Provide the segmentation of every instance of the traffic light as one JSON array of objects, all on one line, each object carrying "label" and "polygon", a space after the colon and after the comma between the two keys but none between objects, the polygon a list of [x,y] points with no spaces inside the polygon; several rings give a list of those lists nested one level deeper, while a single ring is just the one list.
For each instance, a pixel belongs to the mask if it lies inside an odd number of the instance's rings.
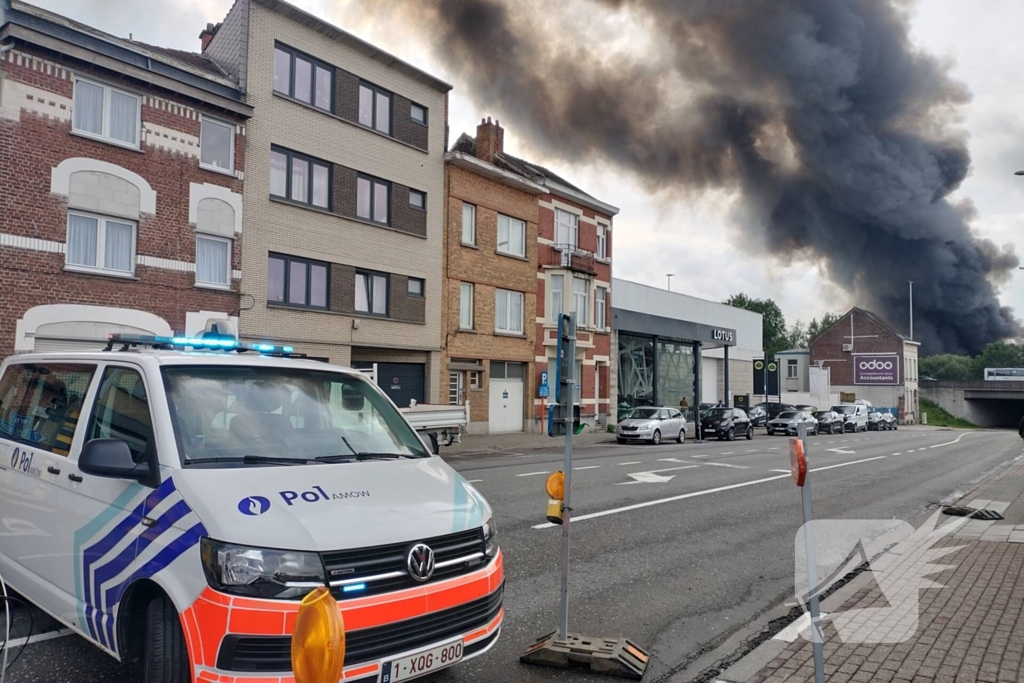
[{"label": "traffic light", "polygon": [[[552,437],[565,435],[567,430],[566,409],[562,404],[550,404],[548,412],[548,434]],[[584,426],[581,422],[580,406],[572,405],[573,417],[573,434],[579,434]]]}]

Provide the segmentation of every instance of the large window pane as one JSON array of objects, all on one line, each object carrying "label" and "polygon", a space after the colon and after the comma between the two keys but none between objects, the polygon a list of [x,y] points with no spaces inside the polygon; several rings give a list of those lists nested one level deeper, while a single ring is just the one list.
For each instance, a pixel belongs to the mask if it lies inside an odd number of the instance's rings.
[{"label": "large window pane", "polygon": [[460,290],[460,327],[464,329],[472,329],[473,325],[473,286],[469,283],[461,283]]},{"label": "large window pane", "polygon": [[103,135],[103,113],[104,89],[100,86],[81,81],[75,83],[73,108],[74,112],[74,129],[87,132],[97,135]]},{"label": "large window pane", "polygon": [[294,60],[295,67],[294,72],[294,96],[295,98],[308,103],[312,102],[311,92],[312,82],[312,65],[309,61],[296,57]]},{"label": "large window pane", "polygon": [[[665,339],[659,339],[657,347],[657,377],[656,396],[659,404],[665,406],[679,407],[682,399],[686,397],[689,410],[698,405],[694,394],[694,363],[695,357],[692,345]],[[688,410],[687,419],[692,422],[696,417]]]},{"label": "large window pane", "polygon": [[475,206],[471,204],[463,203],[462,208],[462,236],[461,241],[466,244],[475,244]]},{"label": "large window pane", "polygon": [[278,92],[286,95],[290,94],[291,72],[291,58],[289,53],[275,47],[274,70],[274,90]]},{"label": "large window pane", "polygon": [[223,285],[229,285],[228,263],[229,245],[227,241],[197,236],[196,275],[196,282]]},{"label": "large window pane", "polygon": [[332,78],[332,72],[318,65],[315,68],[315,84],[316,88],[315,99],[315,105],[326,110],[331,110]]},{"label": "large window pane", "polygon": [[291,199],[296,201],[309,202],[309,162],[299,159],[293,157],[291,161],[292,166],[291,177]]},{"label": "large window pane", "polygon": [[315,265],[310,265],[310,306],[327,307],[328,271],[325,266]]},{"label": "large window pane", "polygon": [[288,297],[288,303],[302,305],[306,305],[307,269],[304,263],[291,261],[289,264]]},{"label": "large window pane", "polygon": [[368,276],[363,274],[356,274],[356,293],[355,310],[361,312],[369,312],[369,295]]},{"label": "large window pane", "polygon": [[577,315],[577,325],[584,326],[588,324],[588,305],[589,281],[582,278],[573,278],[573,287],[574,309]]},{"label": "large window pane", "polygon": [[374,276],[373,281],[373,300],[372,304],[373,313],[387,315],[387,278],[380,276]]},{"label": "large window pane", "polygon": [[318,164],[314,164],[313,169],[313,190],[312,203],[316,206],[324,208],[329,208],[329,169],[325,166]]},{"label": "large window pane", "polygon": [[372,90],[364,85],[360,85],[359,90],[359,123],[366,126],[373,126],[373,102],[374,94]]},{"label": "large window pane", "polygon": [[267,295],[268,301],[281,302],[285,302],[285,260],[278,258],[270,257],[268,261],[268,291]]},{"label": "large window pane", "polygon": [[358,178],[357,183],[357,216],[366,219],[371,219],[371,199],[372,185],[371,181],[365,178]]},{"label": "large window pane", "polygon": [[618,386],[619,390],[618,420],[622,420],[634,408],[640,406],[649,406],[654,404],[654,354],[653,341],[648,338],[636,337],[620,333],[619,338]]},{"label": "large window pane", "polygon": [[373,219],[378,222],[384,223],[388,223],[388,200],[389,190],[388,186],[382,183],[374,183],[374,198]]},{"label": "large window pane", "polygon": [[139,102],[137,97],[120,93],[115,91],[110,91],[110,137],[134,145],[138,143],[138,130],[139,126],[138,107]]},{"label": "large window pane", "polygon": [[96,267],[96,262],[98,226],[98,220],[94,218],[70,214],[68,220],[67,264]]},{"label": "large window pane", "polygon": [[276,151],[272,151],[270,157],[270,192],[272,196],[287,197],[287,155]]},{"label": "large window pane", "polygon": [[503,331],[508,330],[508,319],[509,315],[508,304],[508,292],[501,290],[496,290],[496,300],[495,309],[496,329]]},{"label": "large window pane", "polygon": [[202,122],[200,147],[202,163],[226,170],[230,170],[234,167],[231,155],[233,132],[233,127],[205,118]]},{"label": "large window pane", "polygon": [[375,128],[379,131],[390,135],[390,105],[391,101],[389,96],[381,93],[376,93]]},{"label": "large window pane", "polygon": [[148,443],[152,437],[152,424],[146,391],[141,375],[135,370],[119,367],[108,367],[104,372],[103,381],[97,393],[96,403],[92,412],[87,434],[89,439],[104,438],[116,438],[126,442],[135,462],[141,462]]},{"label": "large window pane", "polygon": [[106,221],[105,238],[105,251],[104,268],[128,272],[132,271],[132,249],[134,229],[132,225],[110,221]]},{"label": "large window pane", "polygon": [[554,322],[558,320],[558,316],[563,313],[563,299],[564,279],[564,275],[552,275],[550,280],[551,284],[551,309],[549,319]]}]

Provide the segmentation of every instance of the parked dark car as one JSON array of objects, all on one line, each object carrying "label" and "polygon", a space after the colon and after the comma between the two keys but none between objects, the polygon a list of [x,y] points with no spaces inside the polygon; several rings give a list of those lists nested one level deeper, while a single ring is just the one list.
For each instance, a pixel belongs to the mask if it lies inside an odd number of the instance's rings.
[{"label": "parked dark car", "polygon": [[868,417],[868,431],[883,431],[888,429],[888,425],[883,418],[881,413],[875,412],[869,412]]},{"label": "parked dark car", "polygon": [[812,414],[818,423],[818,431],[830,434],[840,433],[844,433],[844,417],[835,412],[828,410],[823,411],[817,411]]},{"label": "parked dark car", "polygon": [[895,415],[891,413],[882,413],[882,418],[886,423],[888,429],[893,430],[898,430],[898,421]]},{"label": "parked dark car", "polygon": [[720,404],[704,403],[699,403],[699,416],[702,417],[710,410],[713,408],[720,407]]},{"label": "parked dark car", "polygon": [[795,410],[804,412],[812,415],[820,410],[819,407],[806,404],[801,404],[799,405],[795,405],[794,408]]},{"label": "parked dark car", "polygon": [[818,421],[810,415],[802,411],[786,411],[781,413],[775,418],[769,421],[767,426],[768,434],[773,435],[777,432],[787,435],[797,436],[800,424],[807,424],[807,435],[816,435],[818,432]]},{"label": "parked dark car", "polygon": [[764,426],[767,422],[768,418],[767,412],[762,403],[757,405],[752,406],[747,413],[752,425],[756,427]]},{"label": "parked dark car", "polygon": [[742,409],[717,407],[707,411],[701,419],[701,431],[704,438],[716,436],[721,440],[734,440],[738,436],[745,436],[748,440],[753,438],[753,426],[747,414]]},{"label": "parked dark car", "polygon": [[782,412],[797,410],[794,406],[784,403],[770,402],[764,402],[756,405],[763,407],[765,409],[768,422],[778,416]]}]

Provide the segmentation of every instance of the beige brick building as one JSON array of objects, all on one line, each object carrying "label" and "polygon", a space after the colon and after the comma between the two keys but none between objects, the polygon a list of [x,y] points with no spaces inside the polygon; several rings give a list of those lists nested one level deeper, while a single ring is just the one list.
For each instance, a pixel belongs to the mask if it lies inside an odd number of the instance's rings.
[{"label": "beige brick building", "polygon": [[203,31],[204,51],[238,81],[255,112],[246,133],[246,181],[241,326],[243,338],[291,344],[299,351],[343,365],[378,365],[381,386],[399,404],[442,401],[448,375],[442,379],[441,340],[444,165],[447,94],[450,86],[310,14],[276,0],[237,0],[224,21]]},{"label": "beige brick building", "polygon": [[448,403],[457,404],[470,403],[470,432],[491,433],[523,431],[535,392],[533,367],[536,327],[533,323],[536,313],[538,196],[546,192],[543,186],[495,165],[493,135],[502,133],[499,125],[481,121],[473,153],[454,149],[446,158],[448,218],[446,236],[446,260],[445,363],[448,381]]}]

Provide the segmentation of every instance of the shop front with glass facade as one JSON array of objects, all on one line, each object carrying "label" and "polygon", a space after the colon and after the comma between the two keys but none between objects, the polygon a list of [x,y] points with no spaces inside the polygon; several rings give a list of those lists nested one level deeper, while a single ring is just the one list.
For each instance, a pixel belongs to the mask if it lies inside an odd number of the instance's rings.
[{"label": "shop front with glass facade", "polygon": [[680,407],[691,422],[695,419],[701,385],[701,352],[706,349],[729,345],[736,335],[733,330],[712,327],[697,323],[613,308],[613,323],[617,338],[617,419],[622,420],[632,409],[642,406],[661,406]]}]

